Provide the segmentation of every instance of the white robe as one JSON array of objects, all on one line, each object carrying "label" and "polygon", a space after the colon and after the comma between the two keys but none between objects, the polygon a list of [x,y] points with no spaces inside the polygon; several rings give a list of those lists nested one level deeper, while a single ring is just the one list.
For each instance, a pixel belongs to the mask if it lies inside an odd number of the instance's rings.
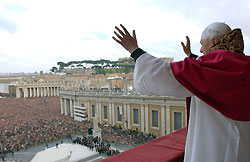
[{"label": "white robe", "polygon": [[236,121],[226,117],[216,110],[195,96],[178,82],[173,75],[171,68],[170,63],[154,57],[148,54],[142,54],[136,61],[134,76],[134,83],[136,91],[142,94],[166,96],[185,97],[191,96],[190,114],[188,132],[186,142],[184,161],[187,162],[250,162],[250,122]]}]

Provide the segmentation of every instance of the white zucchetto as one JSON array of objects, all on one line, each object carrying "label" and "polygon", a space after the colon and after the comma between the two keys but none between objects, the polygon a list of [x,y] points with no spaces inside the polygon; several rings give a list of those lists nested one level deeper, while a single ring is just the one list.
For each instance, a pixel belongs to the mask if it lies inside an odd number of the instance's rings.
[{"label": "white zucchetto", "polygon": [[202,33],[201,39],[216,38],[221,39],[224,35],[228,34],[231,30],[231,29],[227,24],[219,22],[214,22],[216,23],[213,23],[207,26]]}]

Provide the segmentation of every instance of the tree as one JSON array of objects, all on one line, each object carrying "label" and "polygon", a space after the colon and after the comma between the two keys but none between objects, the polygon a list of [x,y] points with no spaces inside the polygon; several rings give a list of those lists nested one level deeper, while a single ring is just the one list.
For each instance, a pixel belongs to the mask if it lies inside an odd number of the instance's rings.
[{"label": "tree", "polygon": [[98,68],[96,68],[96,74],[102,74],[106,75],[106,73],[104,69],[100,67]]},{"label": "tree", "polygon": [[58,72],[58,68],[57,67],[53,67],[49,70],[52,72]]},{"label": "tree", "polygon": [[124,71],[125,74],[128,74],[130,72],[130,68],[127,66],[125,66]]}]

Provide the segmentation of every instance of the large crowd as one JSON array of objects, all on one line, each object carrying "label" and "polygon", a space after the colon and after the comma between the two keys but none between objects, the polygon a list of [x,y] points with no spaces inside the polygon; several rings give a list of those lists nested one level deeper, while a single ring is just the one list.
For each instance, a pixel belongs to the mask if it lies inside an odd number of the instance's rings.
[{"label": "large crowd", "polygon": [[111,147],[110,143],[104,141],[100,138],[96,136],[97,137],[89,136],[83,136],[83,138],[78,137],[72,141],[74,142],[72,143],[75,143],[83,145],[89,148],[89,150],[99,152],[99,154],[106,154],[108,156],[112,156],[117,154],[121,152],[117,149],[115,149],[111,148]]},{"label": "large crowd", "polygon": [[22,149],[26,149],[27,147],[41,143],[48,143],[54,140],[61,139],[73,134],[87,132],[87,130],[90,126],[90,122],[79,122],[72,119],[71,117],[60,114],[60,102],[59,97],[50,97],[45,99],[43,98],[1,98],[0,101],[0,153],[8,153]]},{"label": "large crowd", "polygon": [[[93,127],[92,123],[85,121],[86,122],[81,122],[73,120],[70,116],[61,115],[60,110],[60,101],[59,97],[54,97],[42,98],[38,97],[34,98],[16,98],[9,97],[5,98],[0,98],[0,153],[12,153],[21,149],[25,149],[31,146],[41,143],[45,144],[58,139],[66,138],[72,135],[79,134],[88,134],[88,129]],[[130,145],[136,145],[144,143],[156,138],[156,136],[152,134],[146,134],[140,133],[136,130],[127,130],[119,127],[108,125],[99,124],[99,126],[102,130],[102,141],[95,144],[95,149],[98,145],[97,150],[102,150],[108,155],[112,155],[117,153],[117,151],[108,151],[111,149],[108,149],[111,143],[116,143]],[[95,140],[95,138],[89,138],[83,140],[86,141]],[[92,149],[91,145],[85,143],[83,144]]]},{"label": "large crowd", "polygon": [[118,126],[105,125],[101,124],[99,126],[102,130],[102,139],[110,143],[112,143],[128,145],[134,146],[145,143],[152,140],[156,138],[156,135],[154,134],[148,134],[140,132],[136,129],[135,130],[125,129],[120,126],[116,127]]}]

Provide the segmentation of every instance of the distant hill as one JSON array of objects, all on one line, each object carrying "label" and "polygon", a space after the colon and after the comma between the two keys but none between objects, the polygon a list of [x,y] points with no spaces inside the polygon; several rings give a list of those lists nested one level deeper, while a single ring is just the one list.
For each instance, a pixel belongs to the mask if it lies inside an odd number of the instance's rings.
[{"label": "distant hill", "polygon": [[95,60],[91,60],[75,61],[71,61],[67,63],[61,62],[57,62],[58,67],[55,66],[50,69],[51,72],[56,72],[54,73],[62,72],[63,70],[72,69],[70,70],[77,69],[77,70],[84,69],[94,69],[96,70],[96,74],[116,73],[128,73],[134,70],[135,63],[133,59],[131,58],[122,58],[117,61],[103,60],[105,59]]}]

